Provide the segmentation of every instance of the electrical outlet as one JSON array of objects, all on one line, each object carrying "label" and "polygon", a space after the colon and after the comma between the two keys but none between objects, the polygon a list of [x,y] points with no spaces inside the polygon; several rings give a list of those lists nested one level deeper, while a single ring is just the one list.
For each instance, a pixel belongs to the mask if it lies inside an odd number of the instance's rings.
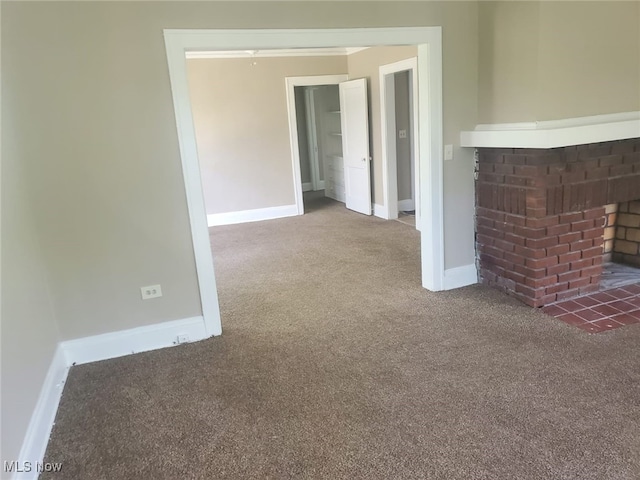
[{"label": "electrical outlet", "polygon": [[402,138],[407,138],[407,130],[406,130],[402,129],[404,130],[399,130],[398,135],[399,133],[399,138],[404,139]]},{"label": "electrical outlet", "polygon": [[181,334],[177,336],[177,344],[189,343],[189,335],[187,334]]},{"label": "electrical outlet", "polygon": [[161,285],[153,285],[149,286],[141,287],[141,295],[143,300],[161,297],[162,295]]}]

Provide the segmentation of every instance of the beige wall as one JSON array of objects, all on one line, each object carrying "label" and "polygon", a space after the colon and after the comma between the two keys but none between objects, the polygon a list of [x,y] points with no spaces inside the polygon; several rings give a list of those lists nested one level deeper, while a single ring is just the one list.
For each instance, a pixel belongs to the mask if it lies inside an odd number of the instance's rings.
[{"label": "beige wall", "polygon": [[15,129],[11,113],[16,104],[9,94],[11,90],[10,80],[3,77],[2,104],[2,115],[3,127],[2,152],[1,217],[2,221],[1,252],[2,302],[0,316],[2,320],[0,392],[2,430],[0,439],[2,455],[0,461],[17,459],[33,411],[59,338],[49,291],[49,284],[41,246],[35,229],[33,212],[29,201],[30,187],[21,167],[22,159],[20,146],[29,140],[29,132]]},{"label": "beige wall", "polygon": [[479,7],[479,123],[502,123],[549,120],[640,110],[640,2],[546,2],[480,2]]},{"label": "beige wall", "polygon": [[534,121],[536,117],[536,103],[537,97],[539,2],[499,2],[479,2],[479,89],[478,93],[479,107],[479,123],[503,123],[529,121]]},{"label": "beige wall", "polygon": [[248,59],[191,59],[187,61],[190,93],[207,213],[212,214],[272,207],[295,204],[295,198],[285,82],[285,77],[343,74],[347,71],[346,56],[330,57],[306,57],[256,58],[256,66]]},{"label": "beige wall", "polygon": [[537,120],[550,120],[640,110],[640,1],[627,2],[540,2],[540,15]]}]

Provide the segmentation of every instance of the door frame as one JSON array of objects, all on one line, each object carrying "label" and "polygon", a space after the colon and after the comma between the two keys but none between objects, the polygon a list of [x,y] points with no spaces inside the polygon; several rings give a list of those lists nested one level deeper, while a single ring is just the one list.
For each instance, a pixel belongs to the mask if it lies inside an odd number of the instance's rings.
[{"label": "door frame", "polygon": [[418,113],[420,153],[420,166],[422,221],[421,247],[422,285],[429,290],[438,291],[444,289],[443,155],[442,27],[424,27],[321,29],[164,29],[164,36],[170,83],[176,122],[179,147],[197,276],[205,330],[208,336],[221,334],[222,330],[215,275],[200,173],[186,67],[186,52],[210,50],[242,50],[296,48],[315,48],[339,45],[347,47],[418,45],[419,95]]},{"label": "door frame", "polygon": [[337,85],[342,82],[348,80],[348,74],[338,74],[334,75],[321,75],[311,76],[285,77],[287,109],[288,113],[289,128],[292,162],[294,191],[295,195],[295,202],[299,216],[304,214],[303,192],[301,176],[301,162],[299,153],[298,132],[297,115],[295,101],[295,87],[302,86]]},{"label": "door frame", "polygon": [[413,184],[416,221],[416,229],[421,231],[421,214],[420,161],[415,161],[420,159],[419,123],[418,119],[419,103],[418,63],[417,56],[404,60],[385,65],[379,66],[380,96],[382,160],[383,170],[383,196],[386,209],[387,219],[398,219],[397,166],[395,128],[393,139],[388,136],[390,124],[395,125],[395,99],[387,96],[387,88],[394,83],[389,81],[388,76],[399,72],[410,71],[412,87],[410,94],[412,148],[412,154],[414,166],[414,186]]}]

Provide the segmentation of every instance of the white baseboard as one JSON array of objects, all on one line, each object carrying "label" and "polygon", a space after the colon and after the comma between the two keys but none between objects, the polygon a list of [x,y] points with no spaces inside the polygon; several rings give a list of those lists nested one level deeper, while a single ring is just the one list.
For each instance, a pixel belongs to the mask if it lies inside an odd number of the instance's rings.
[{"label": "white baseboard", "polygon": [[203,317],[199,316],[180,320],[172,321],[146,326],[61,342],[62,348],[68,365],[78,365],[172,346],[177,344],[177,335],[188,335],[190,342],[201,340],[207,338]]},{"label": "white baseboard", "polygon": [[505,124],[478,124],[473,131],[465,131],[460,134],[461,146],[481,148],[485,147],[506,148],[553,148],[635,138],[640,136],[640,111],[618,113],[548,121],[528,122]]},{"label": "white baseboard", "polygon": [[62,346],[58,344],[44,381],[21,448],[19,458],[19,465],[24,467],[26,462],[30,462],[33,471],[13,474],[12,479],[17,480],[37,479],[36,462],[42,462],[54,422],[60,400],[69,369]]},{"label": "white baseboard", "polygon": [[379,204],[374,204],[373,206],[373,210],[374,216],[385,219],[389,219],[388,210],[386,206],[378,205]]},{"label": "white baseboard", "polygon": [[286,217],[298,215],[298,209],[296,205],[288,205],[258,209],[249,210],[207,215],[208,227],[259,221]]},{"label": "white baseboard", "polygon": [[410,199],[405,199],[407,200],[399,200],[398,203],[398,210],[401,211],[411,211],[415,210],[415,204],[414,200]]},{"label": "white baseboard", "polygon": [[[43,460],[68,372],[70,366],[83,364],[176,345],[178,335],[188,335],[190,342],[207,338],[203,317],[199,316],[180,320],[172,321],[121,331],[61,342],[58,344],[43,384],[21,448],[18,463],[23,472],[15,472],[10,478],[14,480],[28,480],[37,479],[36,463]],[[25,471],[25,462],[30,462],[31,472]]]},{"label": "white baseboard", "polygon": [[444,290],[450,290],[478,283],[477,269],[475,263],[463,266],[444,270]]},{"label": "white baseboard", "polygon": [[324,190],[325,188],[325,181],[323,180],[319,180],[318,183],[318,190]]}]

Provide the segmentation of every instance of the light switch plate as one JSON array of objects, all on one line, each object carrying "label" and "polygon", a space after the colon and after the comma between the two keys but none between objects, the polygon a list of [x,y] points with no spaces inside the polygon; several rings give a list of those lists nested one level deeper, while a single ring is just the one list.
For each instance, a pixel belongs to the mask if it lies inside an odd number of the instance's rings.
[{"label": "light switch plate", "polygon": [[444,146],[444,160],[447,161],[453,160],[453,145],[449,144]]}]

